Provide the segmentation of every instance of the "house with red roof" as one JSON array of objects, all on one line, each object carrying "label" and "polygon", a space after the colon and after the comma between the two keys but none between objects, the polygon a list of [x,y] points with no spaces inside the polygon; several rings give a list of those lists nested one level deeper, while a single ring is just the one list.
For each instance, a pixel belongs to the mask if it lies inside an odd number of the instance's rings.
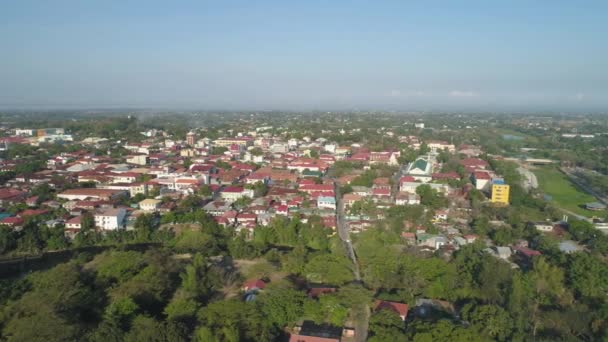
[{"label": "house with red roof", "polygon": [[387,177],[374,178],[372,187],[375,189],[391,189],[390,179]]},{"label": "house with red roof", "polygon": [[459,161],[460,165],[464,167],[467,172],[473,172],[479,170],[484,170],[488,169],[489,165],[488,162],[482,159],[478,158],[466,158]]},{"label": "house with red roof", "polygon": [[398,165],[398,159],[400,155],[400,151],[384,151],[380,152],[371,152],[369,155],[369,164],[379,164]]},{"label": "house with red roof", "polygon": [[0,188],[0,206],[6,207],[15,203],[23,201],[27,196],[27,192],[22,191],[11,188]]},{"label": "house with red roof", "polygon": [[391,190],[389,189],[379,188],[375,188],[373,189],[372,190],[372,199],[374,202],[391,200],[390,199],[391,195]]},{"label": "house with red roof", "polygon": [[346,160],[351,161],[359,162],[363,162],[365,163],[369,161],[370,157],[370,153],[364,152],[359,152],[361,153],[356,153],[351,156],[352,157],[346,158]]},{"label": "house with red roof", "polygon": [[348,193],[343,196],[343,202],[346,207],[349,207],[352,206],[356,201],[360,201],[364,198],[362,196],[352,193]]},{"label": "house with red roof", "polygon": [[19,213],[18,212],[18,216],[23,217],[23,218],[28,217],[44,215],[49,213],[49,211],[45,209],[27,209],[23,211]]},{"label": "house with red roof", "polygon": [[260,279],[252,279],[245,282],[242,287],[242,290],[246,292],[248,291],[257,290],[262,290],[267,286],[266,282]]},{"label": "house with red roof", "polygon": [[535,256],[539,256],[543,254],[539,251],[528,248],[529,247],[519,246],[521,247],[517,247],[513,248],[517,254],[519,254],[525,257],[526,258],[530,259]]},{"label": "house with red roof", "polygon": [[374,306],[374,311],[383,310],[390,310],[396,313],[400,316],[403,321],[407,318],[408,310],[408,306],[407,304],[389,301],[380,300],[376,300]]},{"label": "house with red roof", "polygon": [[304,184],[300,186],[299,186],[298,190],[302,192],[310,193],[317,192],[334,192],[334,185],[332,184]]},{"label": "house with red roof", "polygon": [[[342,328],[326,324],[318,325],[311,321],[304,321],[301,326],[296,326],[290,335],[289,342],[340,342],[344,333]],[[352,331],[350,335],[352,336]]]},{"label": "house with red roof", "polygon": [[21,217],[13,216],[15,217],[7,217],[1,220],[0,223],[0,224],[5,225],[10,227],[15,228],[21,227],[24,223],[24,219]]},{"label": "house with red roof", "polygon": [[275,209],[275,213],[278,215],[288,216],[289,211],[289,207],[286,205],[278,205]]},{"label": "house with red roof", "polygon": [[259,182],[266,184],[268,183],[270,179],[270,175],[268,174],[258,173],[254,173],[249,175],[245,178],[245,183],[248,184],[255,184]]},{"label": "house with red roof", "polygon": [[80,230],[82,227],[81,222],[82,216],[76,216],[66,221],[66,229],[75,230]]},{"label": "house with red roof", "polygon": [[313,171],[323,172],[323,173],[327,171],[329,164],[323,161],[317,159],[309,158],[299,158],[292,161],[288,164],[287,169],[292,170],[297,170],[298,172],[302,172],[306,170]]},{"label": "house with red roof", "polygon": [[34,196],[27,198],[25,202],[29,207],[33,207],[37,206],[38,202],[38,196]]},{"label": "house with red roof", "polygon": [[445,180],[455,180],[457,181],[461,179],[460,174],[456,173],[458,172],[451,171],[453,172],[439,173],[432,173],[432,180],[440,180],[438,181]]},{"label": "house with red roof", "polygon": [[242,224],[248,223],[249,222],[256,223],[257,219],[257,214],[251,213],[241,213],[236,217],[237,223]]},{"label": "house with red roof", "polygon": [[489,190],[489,188],[491,184],[491,177],[489,173],[484,171],[474,171],[471,179],[477,190],[481,190],[485,191]]},{"label": "house with red roof", "polygon": [[320,160],[328,164],[328,165],[332,165],[334,164],[336,160],[334,156],[327,154],[322,154],[319,156],[319,160]]},{"label": "house with red roof", "polygon": [[308,297],[316,299],[320,296],[324,294],[329,294],[334,293],[338,290],[337,289],[336,287],[321,285],[312,285],[308,287],[307,293]]}]

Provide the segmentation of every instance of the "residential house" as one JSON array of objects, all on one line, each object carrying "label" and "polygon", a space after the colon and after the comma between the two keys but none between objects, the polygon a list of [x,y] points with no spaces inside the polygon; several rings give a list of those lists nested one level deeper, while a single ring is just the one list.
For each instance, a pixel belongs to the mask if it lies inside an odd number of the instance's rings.
[{"label": "residential house", "polygon": [[220,216],[224,215],[224,213],[232,209],[231,204],[225,201],[216,200],[218,201],[213,201],[205,205],[203,208],[206,212],[213,216]]},{"label": "residential house", "polygon": [[24,219],[22,217],[14,216],[12,217],[7,217],[3,218],[0,222],[1,225],[5,225],[12,228],[18,228],[22,227],[24,223]]},{"label": "residential house", "polygon": [[82,200],[90,198],[94,199],[105,200],[112,200],[126,195],[126,191],[118,190],[107,189],[87,188],[77,188],[75,189],[69,189],[57,195],[58,198],[69,200]]},{"label": "residential house", "polygon": [[355,202],[360,201],[364,198],[363,197],[359,195],[352,193],[348,193],[343,196],[343,202],[345,207],[351,207]]},{"label": "residential house", "polygon": [[261,279],[252,279],[245,282],[242,287],[242,290],[246,292],[250,291],[259,290],[264,290],[267,285],[265,281]]},{"label": "residential house", "polygon": [[420,196],[415,193],[407,192],[400,192],[396,195],[395,200],[395,204],[398,205],[416,205],[420,204]]},{"label": "residential house", "polygon": [[418,246],[423,246],[428,247],[432,249],[438,249],[444,245],[448,242],[446,237],[440,235],[436,235],[422,232],[416,234],[416,242]]},{"label": "residential house", "polygon": [[472,175],[471,179],[477,190],[488,191],[490,187],[490,183],[491,177],[489,173],[484,171],[475,171]]},{"label": "residential house", "polygon": [[0,188],[0,206],[5,207],[21,202],[27,197],[27,192],[10,188]]},{"label": "residential house", "polygon": [[311,321],[304,321],[302,325],[294,328],[294,332],[290,334],[289,342],[337,342],[341,341],[342,333],[342,328],[329,325],[328,324],[318,325]]},{"label": "residential house", "polygon": [[554,228],[554,227],[553,223],[549,222],[535,222],[530,224],[537,230],[543,232],[552,232]]},{"label": "residential house", "polygon": [[374,304],[374,311],[385,310],[390,310],[398,314],[402,321],[406,320],[408,312],[408,305],[404,303],[395,302],[391,301],[380,300],[376,300]]},{"label": "residential house", "polygon": [[483,250],[486,252],[496,257],[501,259],[506,260],[512,256],[512,251],[510,247],[500,246],[492,246],[494,247],[489,247]]}]

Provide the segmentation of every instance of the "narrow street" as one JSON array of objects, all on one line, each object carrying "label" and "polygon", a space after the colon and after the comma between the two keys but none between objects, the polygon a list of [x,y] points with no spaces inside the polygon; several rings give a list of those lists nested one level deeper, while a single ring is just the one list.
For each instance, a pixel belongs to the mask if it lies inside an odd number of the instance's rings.
[{"label": "narrow street", "polygon": [[359,266],[356,257],[349,234],[349,228],[345,220],[344,207],[340,190],[338,186],[336,186],[336,222],[338,233],[340,237],[344,243],[348,254],[353,263],[353,272],[356,280],[361,281]]},{"label": "narrow street", "polygon": [[[347,252],[353,264],[353,273],[356,282],[362,283],[360,272],[359,264],[350,238],[349,227],[345,220],[344,205],[339,187],[336,183],[335,189],[336,197],[336,224],[339,236],[343,242]],[[363,342],[367,340],[370,312],[369,307],[365,306],[362,313],[352,315],[358,317],[363,317],[363,319],[353,321],[355,326],[354,326],[356,334],[354,339],[358,342]],[[335,182],[334,178],[331,179]]]}]

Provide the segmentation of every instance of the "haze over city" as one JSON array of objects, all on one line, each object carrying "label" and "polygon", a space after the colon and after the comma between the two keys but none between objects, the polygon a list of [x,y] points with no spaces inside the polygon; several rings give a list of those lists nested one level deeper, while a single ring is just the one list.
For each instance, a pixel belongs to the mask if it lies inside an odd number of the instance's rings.
[{"label": "haze over city", "polygon": [[608,2],[600,1],[577,2],[523,1],[495,2],[481,1],[435,2],[375,1],[308,1],[296,3],[285,1],[199,1],[175,3],[151,1],[20,1],[3,4],[0,11],[2,55],[0,62],[0,108],[112,108],[121,107],[215,109],[284,109],[297,110],[336,109],[425,110],[604,111],[608,105],[608,46],[606,42]]}]

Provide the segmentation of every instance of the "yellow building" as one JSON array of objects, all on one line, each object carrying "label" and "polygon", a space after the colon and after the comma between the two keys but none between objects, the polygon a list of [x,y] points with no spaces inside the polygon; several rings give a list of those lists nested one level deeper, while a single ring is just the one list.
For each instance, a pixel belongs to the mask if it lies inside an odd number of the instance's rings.
[{"label": "yellow building", "polygon": [[510,186],[501,182],[496,182],[496,181],[492,184],[491,191],[491,202],[496,203],[502,205],[509,205],[509,196]]}]

